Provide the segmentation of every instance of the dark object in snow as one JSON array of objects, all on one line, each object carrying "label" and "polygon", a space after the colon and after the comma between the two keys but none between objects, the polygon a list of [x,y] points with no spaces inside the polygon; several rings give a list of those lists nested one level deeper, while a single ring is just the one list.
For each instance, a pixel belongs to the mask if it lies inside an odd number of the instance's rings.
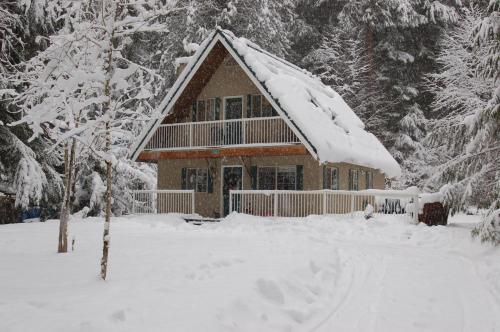
[{"label": "dark object in snow", "polygon": [[20,222],[20,210],[15,207],[15,195],[5,194],[0,194],[0,224],[15,223]]},{"label": "dark object in snow", "polygon": [[423,222],[429,226],[442,225],[447,225],[449,209],[439,202],[435,202],[431,203],[425,203],[423,207],[423,213],[418,215],[419,222]]},{"label": "dark object in snow", "polygon": [[206,218],[191,218],[186,217],[182,218],[188,223],[191,223],[195,225],[201,225],[204,223],[220,222],[220,219]]},{"label": "dark object in snow", "polygon": [[405,214],[406,212],[404,208],[402,206],[400,199],[391,199],[387,198],[381,207],[381,212],[384,214]]}]

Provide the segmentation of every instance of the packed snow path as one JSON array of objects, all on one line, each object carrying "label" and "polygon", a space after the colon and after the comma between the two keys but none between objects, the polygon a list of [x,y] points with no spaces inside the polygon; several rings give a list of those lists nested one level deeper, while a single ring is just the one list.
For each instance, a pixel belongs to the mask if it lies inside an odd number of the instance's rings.
[{"label": "packed snow path", "polygon": [[368,222],[361,218],[319,217],[275,221],[240,215],[233,215],[220,223],[197,226],[186,224],[176,216],[143,216],[112,219],[109,278],[105,283],[97,278],[101,251],[102,219],[73,220],[70,226],[71,237],[76,238],[75,251],[65,254],[55,254],[58,222],[7,225],[0,226],[0,331],[320,331],[500,331],[500,250],[470,240],[471,223],[457,222],[445,227],[410,226],[402,217],[382,216]]}]

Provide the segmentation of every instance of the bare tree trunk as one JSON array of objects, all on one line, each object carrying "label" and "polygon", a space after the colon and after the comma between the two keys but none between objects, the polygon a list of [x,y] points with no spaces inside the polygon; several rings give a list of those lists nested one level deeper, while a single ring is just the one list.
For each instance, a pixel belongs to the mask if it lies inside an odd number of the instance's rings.
[{"label": "bare tree trunk", "polygon": [[[112,164],[110,160],[106,160],[106,194],[105,198],[106,202],[105,215],[104,227],[103,238],[103,253],[101,261],[101,277],[104,281],[107,275],[108,255],[109,251],[110,237],[109,233],[110,229],[111,210],[112,198]],[[110,152],[111,143],[109,123],[108,121],[106,124],[106,151]]]},{"label": "bare tree trunk", "polygon": [[[106,160],[106,201],[105,216],[103,238],[103,253],[101,261],[101,279],[106,280],[107,274],[108,258],[110,242],[110,225],[111,215],[112,193],[112,162],[109,157]],[[113,50],[114,29],[111,28],[107,53],[108,56],[105,70],[106,72],[106,79],[104,83],[104,94],[108,100],[104,104],[103,112],[108,118],[105,123],[105,133],[106,137],[105,150],[106,154],[111,152],[111,121],[112,117],[110,113],[111,102],[110,85],[112,74]],[[114,16],[116,19],[116,3],[111,2],[111,8]]]},{"label": "bare tree trunk", "polygon": [[61,209],[59,230],[58,245],[58,253],[66,253],[68,249],[67,232],[68,234],[68,224],[70,212],[70,206],[71,200],[73,172],[76,148],[76,142],[74,138],[70,148],[69,143],[65,148],[64,157],[65,177],[64,181],[65,185],[63,201]]},{"label": "bare tree trunk", "polygon": [[69,183],[69,146],[67,145],[64,151],[64,158],[65,178],[64,182],[65,186],[63,200],[61,208],[59,229],[58,246],[58,253],[67,253],[67,227],[69,216],[69,212],[67,208],[68,205],[67,202],[69,200],[69,196],[68,189],[70,188]]}]

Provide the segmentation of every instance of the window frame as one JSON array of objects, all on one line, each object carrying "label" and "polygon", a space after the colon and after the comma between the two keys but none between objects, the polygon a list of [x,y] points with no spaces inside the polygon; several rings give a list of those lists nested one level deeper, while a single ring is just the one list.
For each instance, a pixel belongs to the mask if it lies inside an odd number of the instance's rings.
[{"label": "window frame", "polygon": [[[249,113],[251,118],[264,118],[275,117],[279,116],[277,112],[269,101],[261,94],[250,94],[251,100],[250,106],[252,108]],[[269,115],[264,115],[264,105],[268,105],[271,109],[271,114]],[[259,107],[258,112],[255,112],[255,98],[259,96]]]},{"label": "window frame", "polygon": [[[287,190],[292,191],[297,190],[297,181],[298,183],[297,174],[297,166],[295,165],[287,165],[285,166],[257,166],[257,190]],[[283,169],[287,169],[287,173],[293,170],[294,178],[293,182],[294,186],[294,188],[290,189],[279,189],[278,184],[279,186],[279,181],[278,179],[280,168],[283,172]],[[274,173],[273,180],[274,180],[273,189],[262,189],[261,184],[261,176],[260,176],[262,168],[269,168],[273,169]]]},{"label": "window frame", "polygon": [[[212,97],[211,98],[201,99],[197,99],[196,102],[196,111],[195,118],[196,122],[198,122],[215,121],[216,107],[216,99],[218,98]],[[203,103],[203,116],[201,119],[200,116],[200,103]]]},{"label": "window frame", "polygon": [[[326,166],[327,170],[326,174],[328,177],[329,184],[328,189],[333,190],[340,190],[340,177],[339,175],[340,171],[339,167],[331,166]],[[333,178],[334,180],[333,172],[334,174],[333,170],[335,170],[335,185],[334,187],[334,183]]]},{"label": "window frame", "polygon": [[[357,169],[350,169],[349,172],[349,190],[352,191],[359,191],[359,170]],[[356,178],[356,181],[353,180]]]},{"label": "window frame", "polygon": [[[204,167],[199,168],[195,167],[189,167],[187,168],[186,169],[186,189],[190,190],[194,190],[196,192],[204,193],[208,193],[208,184],[209,172],[208,168],[202,168]],[[205,190],[199,190],[200,186],[199,180],[200,178],[200,171],[204,171],[205,173],[205,184],[201,183],[202,186],[204,186]],[[193,188],[190,188],[189,173],[193,171],[194,170],[195,179],[194,181]]]},{"label": "window frame", "polygon": [[371,171],[365,171],[365,189],[373,189],[373,172]]}]

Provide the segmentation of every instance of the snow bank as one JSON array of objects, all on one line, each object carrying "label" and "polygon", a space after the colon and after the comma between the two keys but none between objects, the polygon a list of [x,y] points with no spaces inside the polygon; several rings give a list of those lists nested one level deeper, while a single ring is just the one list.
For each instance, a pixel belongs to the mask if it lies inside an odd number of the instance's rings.
[{"label": "snow bank", "polygon": [[427,203],[438,203],[436,202],[442,203],[444,198],[443,194],[439,192],[435,192],[437,193],[424,193],[419,195],[419,201],[421,205],[422,206]]},{"label": "snow bank", "polygon": [[70,219],[70,238],[76,238],[75,251],[56,255],[54,245],[58,230],[58,222],[0,225],[0,331],[177,331],[374,331],[495,331],[499,325],[500,291],[500,252],[471,241],[469,226],[429,227],[408,224],[406,217],[394,215],[376,215],[367,222],[361,213],[352,218],[344,216],[311,216],[307,218],[262,218],[233,213],[221,222],[197,226],[185,223],[179,215],[141,215],[113,218],[111,222],[111,243],[108,279],[104,282],[98,278],[99,260],[102,253],[103,218]]}]

